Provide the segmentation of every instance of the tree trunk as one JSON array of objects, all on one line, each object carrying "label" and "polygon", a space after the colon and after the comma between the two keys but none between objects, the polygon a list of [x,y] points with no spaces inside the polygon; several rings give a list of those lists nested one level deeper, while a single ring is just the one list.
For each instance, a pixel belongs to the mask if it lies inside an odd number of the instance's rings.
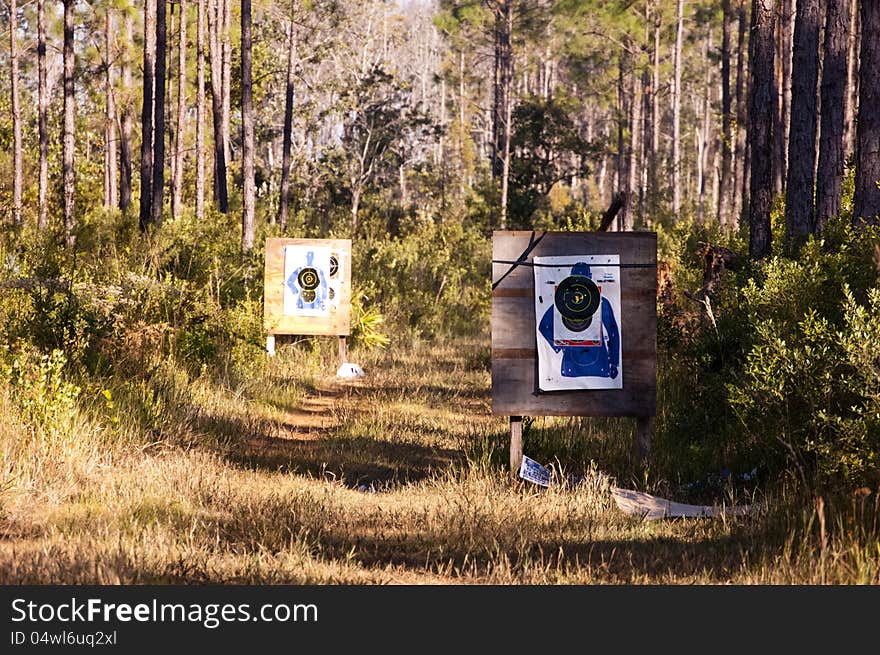
[{"label": "tree trunk", "polygon": [[[292,19],[287,25],[288,47],[287,72],[286,81],[282,155],[282,165],[278,219],[282,233],[286,230],[290,200],[290,173],[292,154],[292,133],[293,111],[295,96],[295,72],[297,56],[296,35]],[[290,12],[293,14],[293,7]]]},{"label": "tree trunk", "polygon": [[662,14],[659,1],[655,0],[654,7],[654,29],[652,77],[651,87],[652,91],[651,98],[651,130],[650,148],[648,158],[648,188],[650,212],[655,212],[659,205],[660,192],[659,175],[660,121],[659,91],[660,87],[660,61]]},{"label": "tree trunk", "polygon": [[512,0],[505,0],[501,8],[503,28],[501,38],[502,57],[501,62],[501,85],[503,118],[501,151],[502,155],[501,195],[500,210],[500,229],[506,229],[507,223],[508,202],[510,167],[510,144],[512,128],[512,103],[513,60],[511,42],[513,19]]},{"label": "tree trunk", "polygon": [[179,30],[177,84],[177,111],[175,135],[174,167],[173,165],[174,178],[172,186],[172,216],[176,218],[181,214],[182,206],[183,174],[186,118],[186,63],[187,41],[186,33],[187,15],[187,0],[179,0],[180,15],[179,22]]},{"label": "tree trunk", "polygon": [[48,103],[47,85],[46,46],[45,0],[38,0],[37,6],[38,38],[37,46],[38,68],[38,131],[39,149],[38,228],[43,231],[48,225]]},{"label": "tree trunk", "polygon": [[[119,207],[123,212],[131,205],[132,185],[132,134],[133,128],[132,83],[131,67],[127,54],[121,58],[121,71],[123,91],[122,97],[123,103],[121,118],[120,160],[119,189]],[[133,37],[133,18],[126,11],[125,18],[125,34],[126,44],[132,43]]]},{"label": "tree trunk", "polygon": [[629,159],[627,167],[627,200],[622,217],[622,226],[625,231],[632,231],[634,224],[635,203],[638,197],[638,183],[640,176],[638,168],[639,153],[641,148],[640,141],[641,131],[639,127],[642,120],[641,115],[642,100],[639,96],[639,77],[632,68],[629,73],[629,123],[628,130],[630,135],[627,154]]},{"label": "tree trunk", "polygon": [[22,222],[22,185],[23,179],[21,118],[19,92],[19,66],[18,51],[17,0],[10,0],[10,65],[11,87],[11,99],[13,138],[13,194],[12,205],[13,223],[19,226]]},{"label": "tree trunk", "polygon": [[849,43],[847,74],[847,104],[845,130],[845,158],[854,155],[855,149],[856,115],[858,105],[859,67],[860,33],[860,14],[858,0],[851,0],[850,8]]},{"label": "tree trunk", "polygon": [[118,189],[117,184],[118,178],[117,139],[117,112],[116,108],[113,69],[114,54],[113,49],[113,26],[109,6],[105,14],[105,39],[106,59],[105,82],[106,107],[105,120],[105,149],[104,154],[105,174],[104,207],[107,211],[116,208],[118,204]]},{"label": "tree trunk", "polygon": [[231,72],[232,68],[231,59],[231,0],[220,0],[222,7],[222,22],[221,35],[222,45],[221,49],[222,61],[222,120],[224,157],[226,162],[232,161],[231,142]]},{"label": "tree trunk", "polygon": [[847,97],[847,73],[849,48],[850,0],[827,0],[823,68],[821,94],[821,124],[817,181],[815,233],[820,236],[827,219],[838,215],[841,210],[842,186],[844,174],[845,146],[844,137]]},{"label": "tree trunk", "polygon": [[681,131],[680,127],[681,121],[682,48],[683,42],[683,10],[684,0],[677,0],[677,16],[676,37],[674,55],[674,75],[672,95],[672,209],[675,220],[680,219],[681,207]]},{"label": "tree trunk", "polygon": [[242,118],[242,163],[243,185],[242,240],[241,245],[242,253],[248,253],[253,249],[255,224],[254,129],[252,90],[252,31],[251,0],[241,0],[241,96]]},{"label": "tree trunk", "polygon": [[745,130],[747,110],[746,89],[746,72],[745,68],[747,15],[746,0],[739,0],[738,15],[738,36],[736,86],[736,113],[735,152],[733,158],[733,187],[732,191],[733,211],[733,227],[738,226],[741,219],[743,210],[744,186],[746,158],[746,134]]},{"label": "tree trunk", "polygon": [[860,87],[856,142],[856,171],[854,209],[854,221],[876,224],[880,221],[880,3],[873,1],[861,2],[861,20]]},{"label": "tree trunk", "polygon": [[731,51],[732,15],[731,0],[723,0],[723,18],[721,60],[721,75],[722,97],[721,109],[722,119],[721,152],[721,169],[717,211],[720,224],[726,228],[729,223],[729,213],[732,199],[730,189],[731,179],[733,134],[732,129],[731,66]]},{"label": "tree trunk", "polygon": [[142,232],[146,230],[152,219],[152,201],[154,118],[155,55],[156,41],[156,0],[145,0],[144,32],[143,75],[143,94],[141,122],[142,141],[141,145],[140,182],[139,227]]},{"label": "tree trunk", "polygon": [[75,244],[75,167],[75,71],[74,34],[75,0],[64,0],[63,73],[64,96],[62,146],[63,212],[65,234],[68,247],[72,249]]},{"label": "tree trunk", "polygon": [[205,54],[204,50],[205,32],[205,0],[197,0],[198,4],[197,33],[197,83],[196,148],[196,218],[201,222],[204,218],[205,176],[205,122],[206,106],[205,83]]},{"label": "tree trunk", "polygon": [[704,40],[703,58],[706,63],[706,71],[704,87],[702,126],[700,130],[701,136],[697,153],[698,163],[698,191],[699,195],[698,222],[706,221],[706,204],[707,187],[709,176],[709,152],[711,121],[711,113],[712,67],[709,63],[709,54],[712,49],[712,31],[710,27]]},{"label": "tree trunk", "polygon": [[776,74],[777,93],[774,99],[776,103],[775,107],[773,135],[773,158],[774,193],[778,195],[784,193],[787,177],[790,136],[792,89],[792,74],[793,54],[792,25],[795,15],[795,0],[782,0],[779,10],[779,20],[777,52],[778,60],[775,68]]},{"label": "tree trunk", "polygon": [[166,23],[166,0],[157,0],[156,23],[156,46],[154,102],[153,176],[152,181],[151,219],[154,227],[159,227],[162,221],[165,173],[165,99],[167,38]]},{"label": "tree trunk", "polygon": [[798,0],[795,26],[792,80],[791,117],[785,211],[786,229],[786,251],[793,255],[813,229],[813,207],[815,175],[817,119],[817,95],[819,62],[820,0]]},{"label": "tree trunk", "polygon": [[770,254],[771,245],[770,213],[773,194],[772,155],[773,97],[775,93],[773,69],[774,61],[774,29],[776,0],[753,0],[751,24],[751,56],[750,60],[751,82],[749,109],[750,191],[749,214],[750,240],[750,258],[761,259]]},{"label": "tree trunk", "polygon": [[228,214],[228,200],[225,151],[224,147],[222,113],[222,73],[221,50],[218,35],[219,26],[221,21],[219,5],[222,0],[205,0],[210,3],[208,7],[211,77],[212,113],[214,148],[214,198],[221,213]]}]

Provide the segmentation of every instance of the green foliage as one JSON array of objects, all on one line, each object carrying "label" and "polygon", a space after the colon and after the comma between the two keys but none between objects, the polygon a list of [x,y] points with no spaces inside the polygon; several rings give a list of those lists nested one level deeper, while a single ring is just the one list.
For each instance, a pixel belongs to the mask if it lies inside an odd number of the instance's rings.
[{"label": "green foliage", "polygon": [[479,330],[488,317],[490,294],[490,242],[480,234],[466,229],[457,220],[437,223],[425,217],[418,217],[403,225],[399,236],[391,238],[372,238],[363,240],[354,251],[354,277],[365,295],[380,305],[392,323],[415,333],[425,335],[474,333]]}]

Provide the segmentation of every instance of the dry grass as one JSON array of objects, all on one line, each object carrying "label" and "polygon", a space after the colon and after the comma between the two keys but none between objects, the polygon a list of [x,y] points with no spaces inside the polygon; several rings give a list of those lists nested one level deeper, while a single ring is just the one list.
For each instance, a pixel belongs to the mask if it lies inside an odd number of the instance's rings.
[{"label": "dry grass", "polygon": [[[765,491],[752,499],[765,509],[747,518],[646,523],[620,514],[601,485],[546,490],[511,480],[504,469],[505,419],[490,416],[488,353],[484,341],[470,341],[358,356],[369,377],[357,383],[341,384],[321,373],[333,371],[333,354],[288,346],[272,361],[253,360],[223,385],[205,375],[192,381],[171,366],[157,370],[150,382],[116,392],[116,427],[99,411],[74,413],[63,431],[22,423],[7,388],[0,391],[0,412],[8,418],[0,430],[0,583],[479,583],[524,584],[759,583],[763,584],[880,583],[880,548],[877,493],[860,495],[845,506],[828,506],[824,547],[814,509],[802,510],[783,490]],[[637,477],[628,459],[628,427],[625,423],[537,420],[526,440],[526,454],[554,455],[574,470],[583,470],[592,458],[625,479],[620,482],[655,488],[663,482]]]}]

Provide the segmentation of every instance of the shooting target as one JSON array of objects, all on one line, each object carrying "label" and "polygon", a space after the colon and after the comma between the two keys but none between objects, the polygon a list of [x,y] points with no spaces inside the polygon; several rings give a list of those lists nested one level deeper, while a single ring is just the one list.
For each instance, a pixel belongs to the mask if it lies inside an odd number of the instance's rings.
[{"label": "shooting target", "polygon": [[538,359],[538,384],[541,391],[577,389],[622,389],[621,329],[619,255],[584,255],[557,257],[534,257],[536,332]]}]

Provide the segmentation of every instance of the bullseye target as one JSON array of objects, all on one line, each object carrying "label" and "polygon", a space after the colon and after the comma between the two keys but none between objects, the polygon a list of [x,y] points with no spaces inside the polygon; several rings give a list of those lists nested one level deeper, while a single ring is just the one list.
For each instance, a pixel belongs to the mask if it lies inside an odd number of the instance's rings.
[{"label": "bullseye target", "polygon": [[577,332],[585,330],[590,324],[593,316],[599,308],[601,297],[600,291],[594,281],[586,276],[578,275],[571,275],[563,280],[556,288],[554,300],[555,305],[567,327],[573,331]]},{"label": "bullseye target", "polygon": [[305,291],[314,291],[320,284],[320,278],[317,270],[312,267],[306,267],[300,271],[297,277],[297,281],[300,287]]}]

